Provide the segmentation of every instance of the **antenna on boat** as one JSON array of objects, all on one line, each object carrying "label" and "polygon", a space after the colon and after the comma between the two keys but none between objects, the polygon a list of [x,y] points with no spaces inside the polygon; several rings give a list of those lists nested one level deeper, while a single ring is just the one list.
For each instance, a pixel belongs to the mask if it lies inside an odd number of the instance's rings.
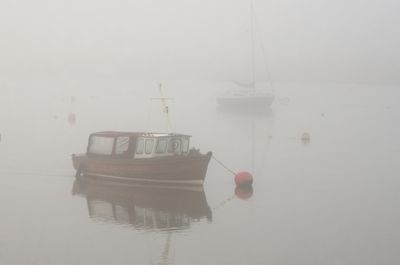
[{"label": "antenna on boat", "polygon": [[167,103],[168,100],[173,100],[173,98],[168,98],[164,97],[162,89],[162,83],[159,83],[159,89],[160,97],[158,98],[150,98],[153,100],[160,100],[161,102],[162,112],[164,113],[166,121],[167,132],[171,132],[171,128],[172,128],[170,120],[169,111],[170,111],[169,107]]}]

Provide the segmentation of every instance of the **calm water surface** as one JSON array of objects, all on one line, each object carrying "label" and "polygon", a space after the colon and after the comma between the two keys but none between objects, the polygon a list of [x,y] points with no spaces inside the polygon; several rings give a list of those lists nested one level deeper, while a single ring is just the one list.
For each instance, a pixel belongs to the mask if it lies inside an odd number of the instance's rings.
[{"label": "calm water surface", "polygon": [[[89,133],[102,130],[166,130],[159,103],[149,99],[158,96],[155,84],[140,84],[116,88],[112,83],[101,82],[87,85],[96,89],[79,89],[71,83],[68,93],[50,89],[37,93],[27,89],[19,93],[11,85],[1,100],[0,185],[1,220],[0,224],[0,264],[284,264],[399,264],[398,250],[400,246],[400,195],[399,191],[400,155],[400,112],[397,88],[361,86],[283,86],[276,89],[277,98],[269,111],[255,114],[247,110],[226,110],[217,108],[215,97],[220,87],[208,84],[179,83],[167,85],[163,93],[175,99],[170,103],[171,117],[175,131],[193,135],[191,144],[205,152],[210,150],[233,171],[246,170],[254,173],[253,192],[235,192],[233,176],[214,161],[210,162],[204,190],[162,189],[75,180],[70,154],[84,152]],[[301,142],[303,132],[309,132],[310,142]]]}]

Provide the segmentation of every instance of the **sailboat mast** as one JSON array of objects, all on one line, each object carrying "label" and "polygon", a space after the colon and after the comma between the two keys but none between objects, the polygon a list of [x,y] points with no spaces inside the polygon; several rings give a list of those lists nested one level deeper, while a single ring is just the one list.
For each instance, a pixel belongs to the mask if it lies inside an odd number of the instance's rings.
[{"label": "sailboat mast", "polygon": [[250,0],[250,28],[251,46],[251,61],[252,79],[252,87],[254,91],[255,89],[255,81],[256,75],[255,70],[255,45],[254,26],[254,5],[252,0]]}]

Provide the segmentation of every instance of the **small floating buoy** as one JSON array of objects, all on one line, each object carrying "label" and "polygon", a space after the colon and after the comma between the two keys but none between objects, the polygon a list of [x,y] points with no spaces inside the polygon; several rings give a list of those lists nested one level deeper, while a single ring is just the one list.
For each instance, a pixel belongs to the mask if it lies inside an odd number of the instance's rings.
[{"label": "small floating buoy", "polygon": [[252,196],[253,192],[253,187],[250,185],[246,186],[237,186],[235,189],[235,196],[240,199],[245,200],[249,199]]},{"label": "small floating buoy", "polygon": [[310,141],[310,134],[306,132],[305,131],[302,135],[301,140],[303,144],[308,144]]},{"label": "small floating buoy", "polygon": [[75,125],[76,123],[76,115],[74,113],[70,113],[68,117],[68,123],[71,125]]},{"label": "small floating buoy", "polygon": [[244,171],[237,173],[235,176],[235,182],[237,186],[251,186],[253,182],[253,177],[249,172]]}]

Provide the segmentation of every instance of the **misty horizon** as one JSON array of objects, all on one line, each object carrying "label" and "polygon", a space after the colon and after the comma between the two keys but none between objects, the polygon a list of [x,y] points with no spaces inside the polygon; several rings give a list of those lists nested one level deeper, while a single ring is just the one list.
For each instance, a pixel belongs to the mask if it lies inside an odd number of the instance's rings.
[{"label": "misty horizon", "polygon": [[[144,2],[113,1],[70,1],[66,2],[36,1],[3,1],[0,10],[0,30],[2,37],[0,48],[0,81],[5,79],[16,80],[23,78],[48,78],[63,79],[96,78],[152,80],[180,80],[249,81],[251,72],[250,44],[250,1],[189,1],[176,0],[166,2],[160,1]],[[399,34],[399,19],[396,12],[398,5],[395,1],[345,1],[325,2],[310,0],[300,2],[288,1],[254,1],[257,81],[289,82],[354,83],[397,84],[400,80],[397,73],[400,69]]]}]

